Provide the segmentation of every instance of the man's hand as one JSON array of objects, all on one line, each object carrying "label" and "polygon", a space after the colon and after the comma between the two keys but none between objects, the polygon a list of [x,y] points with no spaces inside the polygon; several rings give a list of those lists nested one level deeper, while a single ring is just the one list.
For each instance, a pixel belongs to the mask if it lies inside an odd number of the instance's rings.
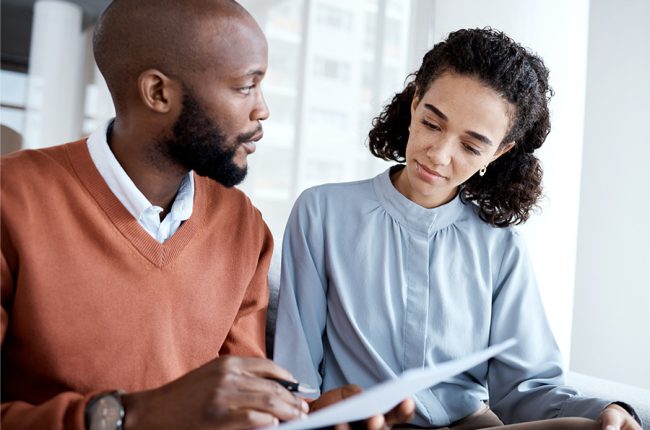
[{"label": "man's hand", "polygon": [[615,404],[610,404],[602,411],[597,421],[601,424],[603,430],[642,430],[642,428],[626,410],[620,406]]},{"label": "man's hand", "polygon": [[275,425],[282,421],[304,417],[309,409],[305,401],[293,395],[278,383],[263,378],[270,377],[294,380],[290,373],[276,365],[270,360],[229,356],[216,359],[172,382],[157,389],[124,395],[123,398],[126,414],[125,430],[136,429],[247,429]]},{"label": "man's hand", "polygon": [[[409,421],[413,416],[415,409],[415,405],[411,398],[405,400],[384,415],[376,415],[360,423],[353,423],[355,428],[360,427],[370,430],[380,430],[388,428],[392,425]],[[317,399],[311,403],[310,413],[357,394],[362,391],[361,387],[354,385],[347,385],[325,392]],[[351,426],[350,422],[336,425],[335,430],[349,430]]]}]

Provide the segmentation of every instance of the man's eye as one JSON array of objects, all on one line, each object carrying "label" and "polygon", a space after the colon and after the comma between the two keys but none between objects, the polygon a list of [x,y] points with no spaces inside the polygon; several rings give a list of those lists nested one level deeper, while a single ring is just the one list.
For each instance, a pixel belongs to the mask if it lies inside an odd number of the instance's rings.
[{"label": "man's eye", "polygon": [[249,86],[238,88],[238,91],[243,94],[246,95],[250,94],[253,89],[254,87],[255,89],[255,84]]}]

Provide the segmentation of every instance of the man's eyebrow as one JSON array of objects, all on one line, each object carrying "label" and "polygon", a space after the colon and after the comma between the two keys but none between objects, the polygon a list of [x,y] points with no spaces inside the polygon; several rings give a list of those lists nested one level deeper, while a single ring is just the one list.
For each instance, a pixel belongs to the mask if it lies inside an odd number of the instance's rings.
[{"label": "man's eyebrow", "polygon": [[467,130],[466,133],[478,140],[486,144],[491,145],[492,145],[492,141],[487,137],[479,133],[472,131]]},{"label": "man's eyebrow", "polygon": [[435,114],[443,120],[446,121],[448,121],[448,117],[437,108],[431,104],[427,103],[424,104],[425,108],[426,108]]},{"label": "man's eyebrow", "polygon": [[246,72],[244,76],[252,76],[263,77],[265,74],[266,73],[262,70],[258,69],[251,69]]}]

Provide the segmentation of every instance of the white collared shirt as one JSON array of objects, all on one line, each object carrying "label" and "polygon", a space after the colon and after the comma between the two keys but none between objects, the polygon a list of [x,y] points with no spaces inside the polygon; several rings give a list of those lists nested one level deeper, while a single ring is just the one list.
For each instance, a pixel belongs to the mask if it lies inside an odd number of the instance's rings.
[{"label": "white collared shirt", "polygon": [[111,119],[88,137],[87,144],[91,158],[100,174],[114,194],[131,214],[137,219],[140,224],[153,238],[162,243],[169,239],[178,229],[183,221],[187,220],[192,215],[194,195],[194,180],[191,170],[182,180],[177,194],[170,211],[161,222],[159,214],[164,210],[159,206],[152,205],[127,174],[112,152],[108,144],[106,134],[108,126],[112,121]]}]

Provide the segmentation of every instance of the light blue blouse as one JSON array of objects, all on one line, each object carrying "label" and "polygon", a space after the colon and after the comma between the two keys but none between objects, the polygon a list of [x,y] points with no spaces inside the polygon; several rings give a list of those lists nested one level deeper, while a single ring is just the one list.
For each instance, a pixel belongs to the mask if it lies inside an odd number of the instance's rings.
[{"label": "light blue blouse", "polygon": [[410,369],[432,365],[463,356],[515,336],[519,344],[495,358],[415,396],[417,411],[413,423],[425,426],[445,426],[474,412],[489,399],[490,407],[507,423],[563,416],[596,417],[610,401],[580,397],[572,388],[564,386],[561,356],[548,325],[529,258],[521,237],[514,228],[495,228],[480,220],[472,204],[466,204],[458,197],[442,206],[428,210],[407,199],[393,187],[388,170],[373,179],[351,183],[322,185],[305,191],[297,200],[288,222],[283,243],[281,283],[275,342],[275,361],[289,370],[298,380],[326,391],[351,382],[367,388]]}]

